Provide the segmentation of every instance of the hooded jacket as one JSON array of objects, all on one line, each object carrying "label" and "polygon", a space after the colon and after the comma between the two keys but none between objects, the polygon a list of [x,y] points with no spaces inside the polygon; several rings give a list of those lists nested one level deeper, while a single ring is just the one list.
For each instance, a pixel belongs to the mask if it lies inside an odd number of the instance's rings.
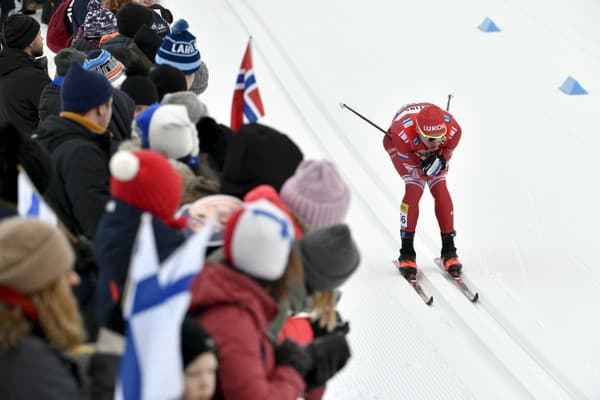
[{"label": "hooded jacket", "polygon": [[82,234],[90,239],[94,238],[98,221],[104,212],[105,205],[109,198],[109,188],[110,174],[108,165],[111,154],[111,141],[109,132],[95,133],[85,126],[73,120],[52,115],[42,122],[34,135],[46,148],[50,154],[54,168],[51,180],[48,196],[51,204],[64,224],[75,236]]},{"label": "hooded jacket", "polygon": [[216,340],[219,351],[218,390],[217,398],[242,400],[249,399],[273,399],[283,400],[300,398],[304,391],[305,384],[302,378],[291,366],[275,365],[273,348],[267,332],[269,322],[277,313],[277,304],[261,286],[248,276],[219,263],[207,263],[202,271],[192,284],[192,296],[190,313],[209,333]]},{"label": "hooded jacket", "polygon": [[12,122],[19,129],[30,136],[39,123],[38,108],[40,96],[44,87],[50,83],[50,79],[43,66],[22,50],[5,47],[0,53],[0,123]]}]

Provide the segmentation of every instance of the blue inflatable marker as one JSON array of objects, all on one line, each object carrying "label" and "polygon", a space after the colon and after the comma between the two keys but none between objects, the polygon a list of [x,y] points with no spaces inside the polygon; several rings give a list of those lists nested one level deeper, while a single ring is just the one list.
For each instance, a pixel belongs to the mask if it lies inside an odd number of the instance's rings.
[{"label": "blue inflatable marker", "polygon": [[482,23],[477,27],[484,32],[499,32],[500,30],[494,22],[488,17],[486,17]]},{"label": "blue inflatable marker", "polygon": [[588,92],[581,86],[577,80],[570,76],[564,81],[564,82],[560,88],[560,90],[569,95],[581,95],[588,94]]}]

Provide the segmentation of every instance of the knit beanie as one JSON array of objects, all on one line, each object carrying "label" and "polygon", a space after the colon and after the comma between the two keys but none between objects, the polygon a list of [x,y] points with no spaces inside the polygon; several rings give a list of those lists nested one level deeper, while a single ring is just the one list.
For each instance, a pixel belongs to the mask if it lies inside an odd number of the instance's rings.
[{"label": "knit beanie", "polygon": [[157,52],[161,45],[163,40],[150,26],[146,25],[142,25],[136,33],[134,37],[134,41],[137,46],[152,63],[154,64],[155,57]]},{"label": "knit beanie", "polygon": [[186,224],[185,218],[174,218],[180,204],[183,192],[181,179],[169,162],[164,156],[157,152],[150,150],[127,151],[122,149],[112,157],[109,164],[111,174],[110,189],[112,196],[140,210],[149,212],[169,226],[176,228],[183,228]]},{"label": "knit beanie", "polygon": [[294,230],[291,222],[284,212],[265,199],[254,202],[246,203],[244,207],[234,213],[227,222],[225,229],[223,250],[226,260],[236,268],[249,276],[267,281],[276,281],[284,274],[294,239]]},{"label": "knit beanie", "polygon": [[184,105],[188,112],[189,117],[193,124],[197,124],[201,118],[206,117],[208,114],[207,106],[199,99],[197,95],[190,91],[181,91],[178,92],[166,94],[161,101],[162,104],[175,104]]},{"label": "knit beanie", "polygon": [[155,84],[147,77],[137,75],[139,76],[131,76],[126,78],[122,85],[121,90],[131,97],[134,101],[136,105],[150,105],[158,102],[158,94]]},{"label": "knit beanie", "polygon": [[201,57],[196,44],[196,37],[188,31],[189,25],[184,19],[179,19],[173,26],[171,34],[167,35],[163,41],[156,55],[155,60],[156,65],[168,64],[180,70],[186,75],[194,73],[200,68],[201,62]]},{"label": "knit beanie", "polygon": [[8,17],[3,25],[4,40],[8,48],[23,49],[32,43],[40,30],[40,24],[33,18],[29,16],[21,14],[15,14]]},{"label": "knit beanie", "polygon": [[137,116],[134,121],[133,129],[133,133],[141,139],[142,148],[149,148],[159,152],[171,159],[178,159],[189,156],[198,156],[199,148],[196,127],[189,119],[187,111],[185,107],[181,105],[164,105],[156,104],[149,107]]},{"label": "knit beanie", "polygon": [[83,36],[87,38],[97,38],[114,33],[118,31],[117,24],[117,20],[114,14],[109,10],[102,6],[99,0],[90,0],[87,7],[87,13],[83,25]]},{"label": "knit beanie", "polygon": [[112,86],[116,88],[120,87],[125,79],[126,79],[125,68],[122,62],[121,62],[111,55],[107,50],[100,49],[89,52],[85,61],[84,60],[83,69],[95,71],[104,75],[108,79]]},{"label": "knit beanie", "polygon": [[302,261],[306,283],[312,290],[327,291],[332,290],[340,286],[357,268],[360,262],[360,255],[357,246],[352,237],[348,224],[336,224],[314,230],[305,234],[299,242],[298,248]]},{"label": "knit beanie", "polygon": [[203,327],[191,317],[186,317],[183,321],[181,328],[181,351],[184,369],[190,364],[199,356],[206,353],[212,353],[218,358],[217,346],[215,341]]},{"label": "knit beanie", "polygon": [[261,184],[267,184],[273,187],[278,193],[285,181],[293,175],[303,158],[303,154],[296,144],[287,136],[270,127],[256,123],[243,125],[235,135],[228,141],[222,177],[221,188],[222,193],[242,198],[248,191]]},{"label": "knit beanie", "polygon": [[148,8],[139,4],[133,3],[128,3],[120,9],[117,15],[117,26],[120,34],[128,37],[133,38],[142,25],[152,26],[154,22],[154,12]]},{"label": "knit beanie", "polygon": [[64,234],[54,227],[38,219],[22,218],[13,217],[0,221],[0,285],[5,286],[23,294],[31,294],[41,290],[69,271],[73,267],[74,259],[74,254]]},{"label": "knit beanie", "polygon": [[181,71],[174,67],[164,64],[166,65],[160,65],[150,72],[150,78],[155,84],[157,88],[159,99],[162,99],[165,94],[187,90],[187,85],[185,76]]},{"label": "knit beanie", "polygon": [[83,112],[99,106],[108,102],[113,95],[114,89],[105,76],[93,71],[88,71],[74,61],[71,66],[65,78],[61,87],[61,95],[62,111]]},{"label": "knit beanie", "polygon": [[293,223],[295,236],[296,240],[298,240],[304,235],[301,228],[296,221],[293,215],[289,209],[282,201],[278,194],[272,186],[266,185],[259,185],[250,191],[244,196],[243,201],[248,202],[256,201],[261,199],[265,199],[272,203],[285,213]]},{"label": "knit beanie", "polygon": [[57,53],[54,58],[54,62],[56,66],[56,76],[64,76],[67,74],[72,62],[74,61],[78,63],[79,65],[83,65],[87,55],[83,52],[72,48],[64,48]]},{"label": "knit beanie", "polygon": [[287,180],[281,189],[280,195],[284,203],[297,215],[301,218],[312,228],[339,223],[343,221],[349,208],[351,196],[350,190],[339,174],[334,164],[329,161],[306,160],[302,162],[293,176]]},{"label": "knit beanie", "polygon": [[199,70],[195,72],[194,79],[192,85],[189,90],[193,92],[198,95],[202,93],[206,90],[208,85],[209,73],[206,64],[202,60]]}]

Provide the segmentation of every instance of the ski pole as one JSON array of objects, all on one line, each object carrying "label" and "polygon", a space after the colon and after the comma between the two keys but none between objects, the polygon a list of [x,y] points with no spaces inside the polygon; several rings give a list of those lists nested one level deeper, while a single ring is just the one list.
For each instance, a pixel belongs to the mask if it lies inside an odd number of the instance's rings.
[{"label": "ski pole", "polygon": [[350,111],[360,118],[374,127],[385,134],[386,135],[388,135],[388,132],[387,132],[383,129],[374,123],[370,120],[359,113],[344,103],[340,103],[340,107],[343,109],[346,109]]},{"label": "ski pole", "polygon": [[450,104],[452,97],[453,99],[453,94],[451,93],[449,94],[448,95],[447,103],[446,110],[447,111],[449,111]]}]

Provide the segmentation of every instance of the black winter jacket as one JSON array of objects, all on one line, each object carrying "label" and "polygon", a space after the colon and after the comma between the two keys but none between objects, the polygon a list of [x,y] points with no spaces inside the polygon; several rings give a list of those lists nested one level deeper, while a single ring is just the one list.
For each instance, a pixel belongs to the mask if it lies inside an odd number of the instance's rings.
[{"label": "black winter jacket", "polygon": [[69,362],[64,359],[43,340],[37,336],[31,334],[24,337],[15,348],[10,349],[0,354],[0,375],[3,383],[0,387],[0,398],[14,400],[47,399],[81,400],[86,398],[83,393]]},{"label": "black winter jacket", "polygon": [[39,123],[38,108],[40,96],[44,87],[50,83],[50,79],[43,66],[26,53],[21,50],[5,47],[0,53],[0,123],[12,122],[15,126],[26,134],[31,135]]},{"label": "black winter jacket", "polygon": [[110,174],[108,165],[111,154],[111,140],[108,131],[102,134],[94,133],[84,126],[72,120],[52,115],[41,123],[34,136],[44,145],[51,155],[54,168],[48,195],[51,204],[63,223],[75,236],[82,234],[88,238],[93,240],[96,230],[97,224],[104,211],[104,207],[109,197],[109,188]]},{"label": "black winter jacket", "polygon": [[[125,93],[120,90],[116,89],[113,94],[112,113],[111,120],[108,127],[108,131],[111,132],[113,140],[120,142],[131,138],[131,126],[135,109],[135,102]],[[52,115],[59,116],[61,109],[60,84],[57,83],[58,78],[46,86],[42,92],[39,105],[39,112],[40,120],[44,121],[48,116]]]}]

